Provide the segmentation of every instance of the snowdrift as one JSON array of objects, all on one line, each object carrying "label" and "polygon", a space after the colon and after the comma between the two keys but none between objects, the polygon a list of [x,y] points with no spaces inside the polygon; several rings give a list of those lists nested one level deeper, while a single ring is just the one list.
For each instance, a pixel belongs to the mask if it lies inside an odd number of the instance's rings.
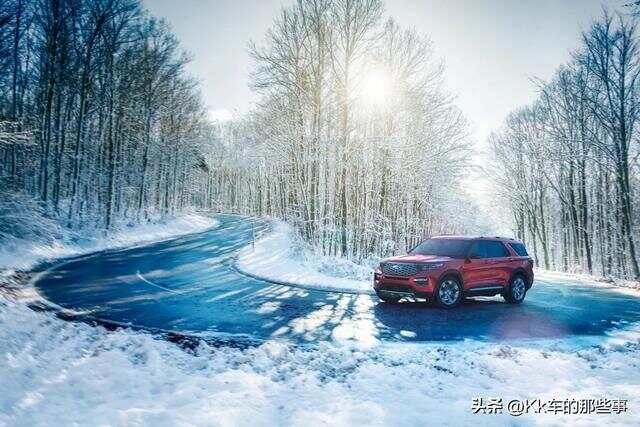
[{"label": "snowdrift", "polygon": [[103,231],[93,230],[83,232],[81,237],[69,230],[60,228],[53,234],[45,239],[36,239],[32,236],[14,237],[3,240],[0,249],[0,275],[7,274],[17,270],[28,270],[39,262],[103,250],[137,245],[206,230],[218,226],[218,221],[210,216],[193,213],[179,216],[171,219],[159,220],[145,224],[127,226],[122,224],[117,231],[105,236]]},{"label": "snowdrift", "polygon": [[[317,290],[361,294],[374,294],[370,281],[358,280],[347,277],[336,277],[337,271],[326,272],[320,271],[319,266],[322,260],[299,249],[292,227],[282,222],[275,222],[272,231],[265,236],[257,240],[254,246],[250,245],[240,251],[235,267],[241,272],[252,277],[283,285],[294,286]],[[368,273],[372,270],[352,264],[354,268],[365,269]]]}]

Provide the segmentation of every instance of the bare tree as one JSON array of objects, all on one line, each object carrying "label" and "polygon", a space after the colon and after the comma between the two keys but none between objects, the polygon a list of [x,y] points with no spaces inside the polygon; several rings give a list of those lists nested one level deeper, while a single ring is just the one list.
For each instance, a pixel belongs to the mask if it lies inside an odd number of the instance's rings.
[{"label": "bare tree", "polygon": [[594,23],[589,32],[584,35],[585,50],[581,58],[584,65],[592,73],[593,78],[588,80],[586,84],[591,84],[589,101],[591,109],[608,134],[607,142],[600,144],[604,154],[612,157],[615,167],[621,215],[620,231],[625,240],[634,277],[640,280],[640,273],[633,234],[632,194],[629,175],[630,171],[629,162],[630,148],[640,109],[637,84],[640,73],[640,60],[636,36],[636,21],[629,21],[621,17],[614,24],[614,18],[605,13],[602,21]]},{"label": "bare tree", "polygon": [[[638,263],[636,249],[638,215],[634,197],[638,180],[638,129],[638,76],[640,72],[639,54],[636,42],[634,19],[619,15],[615,18],[605,12],[583,35],[582,44],[567,64],[560,67],[551,82],[538,82],[540,96],[534,105],[514,112],[501,129],[493,134],[491,140],[494,156],[499,166],[493,173],[493,178],[512,211],[517,234],[531,241],[535,257],[544,254],[545,266],[573,271],[599,272],[606,276],[638,278]],[[556,253],[551,262],[547,262],[547,255]]]}]

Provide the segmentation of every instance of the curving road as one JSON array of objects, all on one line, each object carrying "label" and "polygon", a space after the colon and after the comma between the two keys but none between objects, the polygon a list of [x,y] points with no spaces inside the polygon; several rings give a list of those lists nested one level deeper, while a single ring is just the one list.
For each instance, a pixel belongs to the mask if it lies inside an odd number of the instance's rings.
[{"label": "curving road", "polygon": [[[32,282],[44,298],[73,313],[74,318],[202,337],[233,342],[252,342],[274,337],[306,342],[331,339],[347,339],[395,341],[431,341],[472,339],[493,340],[586,337],[602,335],[624,324],[640,322],[640,299],[599,288],[537,281],[522,306],[505,305],[499,297],[468,300],[458,309],[444,310],[422,303],[385,304],[370,296],[322,292],[277,285],[243,276],[233,268],[234,257],[239,249],[251,243],[252,221],[239,216],[219,215],[220,225],[212,230],[138,247],[102,252],[70,259],[37,273]],[[269,229],[266,221],[253,220],[257,236]]]}]

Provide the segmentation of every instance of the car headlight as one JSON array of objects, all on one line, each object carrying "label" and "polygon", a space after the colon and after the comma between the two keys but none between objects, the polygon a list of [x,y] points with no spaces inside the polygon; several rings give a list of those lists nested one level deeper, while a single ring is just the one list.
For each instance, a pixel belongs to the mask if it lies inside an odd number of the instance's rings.
[{"label": "car headlight", "polygon": [[442,267],[445,263],[426,263],[424,264],[419,264],[418,266],[418,270],[420,271],[424,271],[435,270]]}]

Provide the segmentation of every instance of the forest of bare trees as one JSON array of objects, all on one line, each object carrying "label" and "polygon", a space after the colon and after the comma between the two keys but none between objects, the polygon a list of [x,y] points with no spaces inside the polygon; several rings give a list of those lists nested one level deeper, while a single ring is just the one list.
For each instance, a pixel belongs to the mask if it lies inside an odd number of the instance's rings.
[{"label": "forest of bare trees", "polygon": [[385,18],[380,0],[301,0],[281,12],[263,42],[252,44],[250,50],[255,62],[251,83],[260,92],[262,101],[250,115],[221,129],[219,137],[224,147],[212,157],[211,201],[221,209],[281,217],[296,225],[306,239],[325,253],[356,257],[405,251],[426,236],[444,232],[465,232],[476,227],[470,221],[472,206],[460,198],[459,185],[470,149],[464,119],[448,94],[441,89],[443,69],[428,39]]},{"label": "forest of bare trees", "polygon": [[[140,222],[194,208],[281,218],[293,224],[304,238],[323,253],[358,258],[402,252],[429,234],[479,232],[482,217],[460,188],[471,152],[466,122],[442,84],[444,68],[429,39],[386,18],[381,0],[299,0],[282,9],[263,39],[249,44],[254,66],[249,81],[261,99],[252,111],[227,123],[211,123],[196,83],[185,70],[189,59],[166,24],[149,15],[137,0],[0,0],[0,196],[5,206],[20,200],[68,228],[113,228],[117,222]],[[640,153],[638,137],[640,54],[635,16],[605,14],[584,32],[581,45],[548,82],[537,81],[538,100],[513,112],[490,139],[494,162],[485,167],[512,214],[515,234],[526,241],[540,267],[639,279],[638,261]]]},{"label": "forest of bare trees", "polygon": [[0,144],[0,175],[4,192],[34,198],[45,213],[71,227],[112,228],[116,221],[138,222],[160,215],[170,215],[190,207],[282,218],[295,225],[305,239],[325,253],[358,257],[403,251],[428,234],[471,231],[472,206],[460,197],[459,186],[469,152],[465,119],[442,87],[443,68],[428,39],[385,18],[381,0],[299,0],[282,10],[263,40],[249,46],[255,65],[249,81],[262,99],[253,111],[228,123],[208,123],[197,86],[184,71],[188,59],[165,24],[148,15],[137,0],[0,0],[0,114],[3,132]]},{"label": "forest of bare trees", "polygon": [[202,186],[209,171],[200,147],[205,142],[208,129],[196,82],[187,77],[184,69],[187,59],[166,24],[147,15],[136,0],[0,0],[0,178],[3,192],[18,192],[37,199],[49,216],[54,216],[71,227],[102,227],[109,229],[116,219],[144,220],[150,214],[168,214],[199,201]]},{"label": "forest of bare trees", "polygon": [[638,132],[640,105],[640,54],[639,35],[635,18],[623,15],[605,14],[584,32],[581,43],[568,62],[560,67],[550,81],[538,83],[539,95],[536,101],[511,113],[502,128],[490,136],[490,144],[498,166],[491,169],[491,175],[512,212],[517,235],[528,243],[539,266],[567,271],[576,271],[613,277],[640,278],[638,263],[638,244],[640,217],[638,186],[640,179]]}]

